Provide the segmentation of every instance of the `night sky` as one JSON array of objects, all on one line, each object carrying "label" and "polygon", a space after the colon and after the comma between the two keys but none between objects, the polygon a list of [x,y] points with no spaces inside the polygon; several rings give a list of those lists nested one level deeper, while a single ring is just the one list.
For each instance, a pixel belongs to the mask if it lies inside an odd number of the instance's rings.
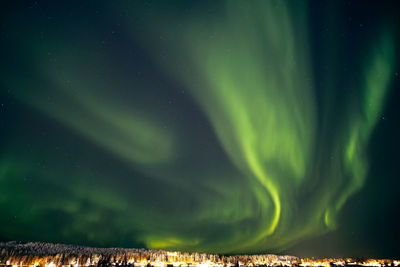
[{"label": "night sky", "polygon": [[399,161],[400,71],[399,67],[400,27],[400,3],[396,1],[161,1],[1,1],[0,9],[0,241],[41,241],[104,247],[134,247],[218,253],[286,253],[302,256],[356,256],[400,258],[400,174]]}]

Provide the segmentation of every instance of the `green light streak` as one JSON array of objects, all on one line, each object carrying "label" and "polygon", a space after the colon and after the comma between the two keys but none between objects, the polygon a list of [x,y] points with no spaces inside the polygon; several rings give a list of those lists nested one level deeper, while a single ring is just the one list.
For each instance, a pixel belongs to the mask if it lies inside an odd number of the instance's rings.
[{"label": "green light streak", "polygon": [[[161,44],[174,52],[175,48],[190,60],[181,63],[182,67],[170,68],[171,62],[159,57],[159,62],[191,90],[192,94],[207,115],[222,146],[231,160],[248,180],[255,179],[268,197],[263,196],[253,187],[253,196],[257,198],[262,215],[256,214],[257,207],[252,211],[260,219],[255,235],[242,236],[225,243],[222,252],[242,252],[283,247],[307,236],[312,236],[337,227],[336,220],[337,214],[348,198],[360,189],[364,183],[367,172],[366,149],[370,135],[384,105],[384,100],[389,88],[390,74],[393,68],[393,41],[385,37],[376,44],[377,54],[371,56],[372,60],[366,64],[368,68],[362,75],[367,78],[366,83],[361,85],[365,89],[366,103],[366,118],[357,108],[363,102],[346,103],[345,112],[350,119],[342,118],[344,126],[336,136],[329,134],[325,137],[319,132],[316,117],[317,104],[314,89],[309,52],[305,8],[297,6],[296,16],[290,15],[290,10],[285,1],[262,1],[249,4],[227,2],[223,13],[208,21],[192,19],[183,31],[172,35],[178,37],[179,48],[167,41]],[[296,197],[298,189],[316,183],[321,184],[307,209]],[[315,165],[320,155],[332,155],[332,166]],[[303,210],[298,216],[310,216],[295,226],[290,222],[296,219],[296,210]],[[334,140],[332,149],[327,151],[316,141],[322,138],[319,142],[329,144],[330,137]],[[325,75],[331,79],[336,77],[329,72]],[[323,124],[331,124],[324,118]],[[185,248],[184,243],[176,248]]]}]

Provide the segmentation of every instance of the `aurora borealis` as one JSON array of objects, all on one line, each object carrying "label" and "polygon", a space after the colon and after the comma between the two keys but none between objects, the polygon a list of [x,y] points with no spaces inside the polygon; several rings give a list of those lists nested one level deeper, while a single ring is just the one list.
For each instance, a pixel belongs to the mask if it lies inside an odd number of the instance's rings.
[{"label": "aurora borealis", "polygon": [[400,252],[395,244],[400,236],[396,222],[399,218],[398,177],[396,154],[400,148],[398,142],[399,40],[398,5],[389,1],[371,3],[342,1],[127,1],[74,3],[68,2],[28,1],[23,3],[7,3],[1,12],[1,44],[0,117],[2,125],[0,159],[0,240],[41,241],[112,247],[118,246],[218,253],[298,252],[313,256],[325,253],[392,256]]}]

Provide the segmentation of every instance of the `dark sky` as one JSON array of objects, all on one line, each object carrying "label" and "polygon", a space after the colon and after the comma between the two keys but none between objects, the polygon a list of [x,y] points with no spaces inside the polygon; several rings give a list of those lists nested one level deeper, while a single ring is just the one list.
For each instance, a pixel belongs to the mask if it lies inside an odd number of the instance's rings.
[{"label": "dark sky", "polygon": [[84,1],[2,1],[0,9],[0,241],[42,241],[105,247],[142,247],[160,249],[221,253],[287,253],[302,256],[345,256],[395,258],[400,257],[400,231],[398,225],[400,217],[399,125],[400,73],[399,67],[400,5],[395,1]]}]

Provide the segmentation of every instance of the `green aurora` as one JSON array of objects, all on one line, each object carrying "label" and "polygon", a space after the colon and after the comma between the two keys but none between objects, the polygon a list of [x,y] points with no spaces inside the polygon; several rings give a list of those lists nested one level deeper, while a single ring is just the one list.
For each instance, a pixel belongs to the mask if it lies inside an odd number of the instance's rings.
[{"label": "green aurora", "polygon": [[[310,6],[307,2],[275,1],[230,1],[218,3],[193,4],[190,15],[182,13],[190,4],[173,7],[159,3],[156,8],[122,1],[107,7],[110,24],[115,23],[111,14],[117,14],[123,37],[114,37],[98,42],[92,28],[99,18],[87,19],[82,15],[73,20],[66,15],[56,22],[38,18],[42,12],[29,14],[19,23],[12,14],[2,19],[14,28],[7,32],[7,43],[19,52],[6,57],[7,67],[2,66],[1,90],[23,111],[6,122],[6,131],[2,137],[0,160],[0,238],[9,240],[46,241],[107,246],[141,246],[158,249],[226,253],[280,252],[299,242],[338,229],[338,215],[348,200],[364,186],[369,170],[368,144],[387,102],[396,66],[395,24],[379,21],[360,45],[360,51],[352,56],[350,70],[343,76],[340,60],[348,44],[333,36],[316,51],[312,43]],[[332,29],[339,28],[340,15],[338,11],[325,19]],[[316,78],[316,58],[330,65]],[[202,12],[211,6],[215,9],[204,17]],[[131,53],[126,55],[119,51],[125,48]]]}]

